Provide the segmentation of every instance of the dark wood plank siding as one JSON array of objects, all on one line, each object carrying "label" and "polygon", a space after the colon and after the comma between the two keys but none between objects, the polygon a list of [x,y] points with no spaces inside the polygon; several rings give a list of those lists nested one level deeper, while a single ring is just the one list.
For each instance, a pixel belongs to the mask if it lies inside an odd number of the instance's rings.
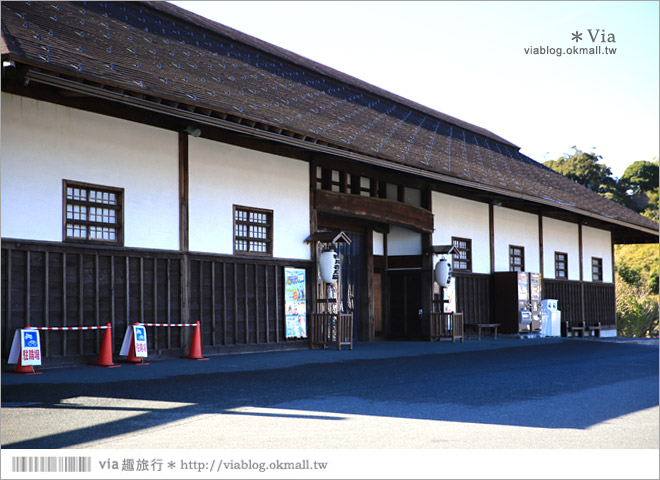
[{"label": "dark wood plank siding", "polygon": [[464,324],[492,323],[492,290],[493,292],[492,276],[484,274],[470,274],[456,273],[456,302],[457,312],[463,312]]},{"label": "dark wood plank siding", "polygon": [[285,339],[285,327],[283,305],[280,299],[284,294],[283,287],[284,263],[237,260],[231,257],[191,256],[191,290],[196,293],[191,300],[191,321],[199,320],[204,327],[202,331],[203,344],[213,347],[219,347],[225,345],[264,345],[280,343]]},{"label": "dark wood plank siding", "polygon": [[585,283],[584,287],[585,301],[585,321],[588,326],[595,326],[600,322],[602,326],[614,326],[616,323],[616,309],[615,288],[615,284],[595,283]]},{"label": "dark wood plank siding", "polygon": [[576,281],[571,281],[544,279],[542,286],[542,297],[545,299],[558,299],[558,308],[561,312],[561,318],[562,322],[567,322],[572,326],[578,326],[582,321],[582,298],[581,289],[582,282]]},{"label": "dark wood plank siding", "polygon": [[561,312],[562,322],[568,321],[570,326],[578,326],[584,321],[588,326],[595,325],[599,322],[606,327],[614,327],[616,323],[616,312],[615,289],[614,284],[544,279],[542,289],[542,295],[544,299],[558,299],[558,308]]},{"label": "dark wood plank siding", "polygon": [[[192,322],[201,321],[202,347],[210,353],[221,353],[225,347],[257,346],[263,347],[301,344],[305,342],[286,340],[283,301],[283,268],[287,265],[309,268],[310,262],[267,259],[252,259],[212,255],[186,255],[178,253],[108,247],[99,248],[36,242],[2,241],[2,359],[6,362],[15,330],[29,324],[33,326],[77,326],[112,325],[114,355],[118,355],[126,328],[134,322],[157,323],[183,323],[184,262],[189,261],[190,281],[190,318]],[[102,340],[102,331],[41,331],[43,352],[47,363],[78,363],[96,360]],[[149,357],[186,354],[193,328],[148,327]]]}]

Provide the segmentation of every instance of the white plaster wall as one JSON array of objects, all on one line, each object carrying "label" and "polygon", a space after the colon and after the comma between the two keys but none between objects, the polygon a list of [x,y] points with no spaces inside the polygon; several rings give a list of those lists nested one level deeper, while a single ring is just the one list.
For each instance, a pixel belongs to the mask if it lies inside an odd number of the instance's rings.
[{"label": "white plaster wall", "polygon": [[392,225],[388,234],[387,241],[388,256],[411,255],[420,255],[422,252],[422,238],[421,234],[402,227]]},{"label": "white plaster wall", "polygon": [[531,214],[510,209],[504,207],[494,206],[494,219],[495,271],[509,271],[509,245],[521,246],[525,248],[525,272],[540,272],[538,216]]},{"label": "white plaster wall", "polygon": [[310,235],[309,186],[309,165],[304,162],[199,138],[190,138],[189,145],[189,234],[190,250],[195,251],[229,254],[233,254],[233,205],[273,210],[273,256],[279,258],[310,259],[310,247],[303,241]]},{"label": "white plaster wall", "polygon": [[476,273],[490,273],[490,243],[488,205],[484,203],[469,200],[432,191],[432,211],[434,215],[434,222],[433,245],[451,245],[452,237],[468,238],[472,240],[472,271]]},{"label": "white plaster wall", "polygon": [[543,236],[544,258],[544,276],[547,278],[556,278],[555,271],[555,252],[563,252],[568,254],[568,280],[579,280],[579,270],[580,266],[579,259],[579,228],[577,224],[562,221],[550,218],[543,217]]},{"label": "white plaster wall", "polygon": [[583,255],[584,281],[592,281],[592,268],[591,261],[593,257],[601,258],[603,267],[603,282],[614,283],[612,263],[611,234],[609,231],[591,228],[583,225],[582,235],[583,243]]},{"label": "white plaster wall", "polygon": [[176,133],[135,123],[8,94],[2,92],[1,165],[1,229],[2,237],[49,241],[62,241],[62,179],[115,187],[124,188],[124,244],[129,247],[179,249],[178,224],[178,138]]}]

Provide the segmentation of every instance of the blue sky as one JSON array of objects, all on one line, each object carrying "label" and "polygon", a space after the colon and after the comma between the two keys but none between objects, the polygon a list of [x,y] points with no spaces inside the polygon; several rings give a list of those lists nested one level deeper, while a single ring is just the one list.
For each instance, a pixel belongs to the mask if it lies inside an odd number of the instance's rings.
[{"label": "blue sky", "polygon": [[[538,161],[555,159],[575,146],[599,154],[618,178],[632,161],[657,158],[659,146],[659,1],[558,2],[342,1],[233,1],[211,2],[183,1],[171,3],[329,66],[414,101],[490,130],[521,147],[522,152]],[[592,48],[601,46],[601,54],[580,54],[566,51],[571,48]],[[605,54],[605,47],[616,48],[616,53]],[[575,42],[573,34],[581,34],[581,40]]]}]

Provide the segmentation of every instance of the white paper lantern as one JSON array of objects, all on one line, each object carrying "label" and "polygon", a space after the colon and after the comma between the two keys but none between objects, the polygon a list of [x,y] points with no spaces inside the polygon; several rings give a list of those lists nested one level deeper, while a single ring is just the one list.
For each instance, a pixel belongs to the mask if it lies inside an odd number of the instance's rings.
[{"label": "white paper lantern", "polygon": [[322,280],[326,283],[333,283],[337,280],[338,276],[338,272],[339,264],[337,257],[337,253],[332,251],[328,251],[321,254],[319,261],[320,272]]},{"label": "white paper lantern", "polygon": [[435,280],[441,287],[445,287],[449,285],[451,281],[452,267],[450,262],[446,258],[441,258],[437,263],[435,269]]}]

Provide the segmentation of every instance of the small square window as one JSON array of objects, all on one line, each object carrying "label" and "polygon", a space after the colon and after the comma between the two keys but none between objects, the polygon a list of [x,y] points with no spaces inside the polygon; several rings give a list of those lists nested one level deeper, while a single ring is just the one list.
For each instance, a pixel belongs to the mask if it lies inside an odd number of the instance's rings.
[{"label": "small square window", "polygon": [[261,255],[267,256],[272,254],[272,235],[273,213],[271,210],[256,209],[248,207],[234,206],[234,254]]},{"label": "small square window", "polygon": [[452,237],[452,245],[460,252],[453,254],[453,270],[464,271],[472,271],[471,259],[472,255],[471,240],[463,238]]},{"label": "small square window", "polygon": [[122,216],[122,209],[123,189],[79,183],[64,180],[64,222],[63,235],[65,241],[116,244],[121,245],[123,241]]}]

